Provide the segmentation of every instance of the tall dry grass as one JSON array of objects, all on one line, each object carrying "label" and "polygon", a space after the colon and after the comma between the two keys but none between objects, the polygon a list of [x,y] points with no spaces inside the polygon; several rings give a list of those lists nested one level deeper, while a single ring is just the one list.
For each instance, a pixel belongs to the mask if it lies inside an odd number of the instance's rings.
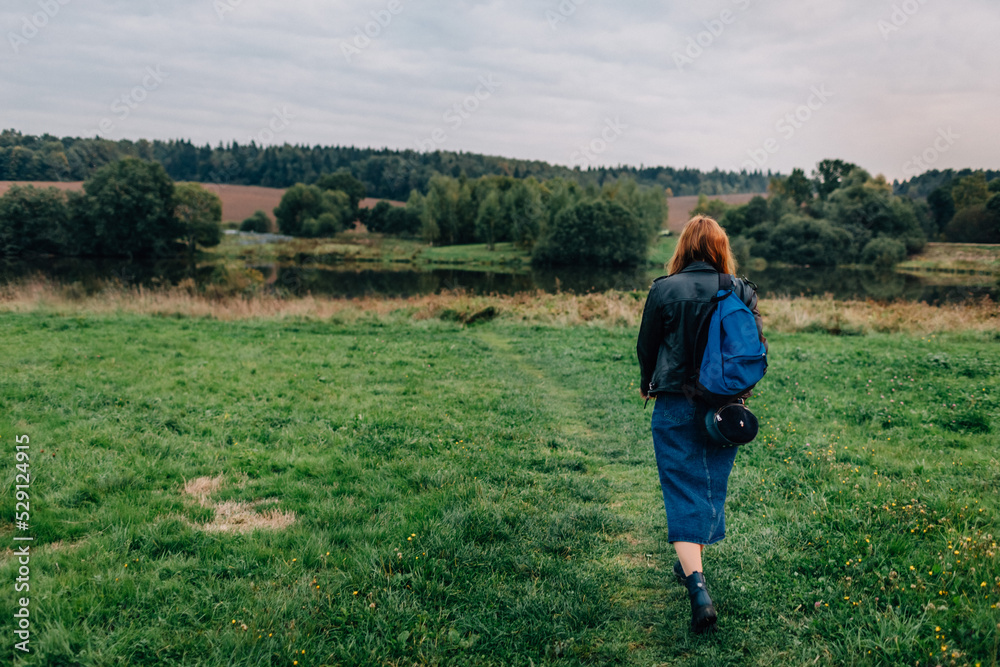
[{"label": "tall dry grass", "polygon": [[[93,293],[84,293],[77,288],[37,278],[0,287],[0,312],[44,312],[71,315],[104,315],[122,313],[214,319],[227,321],[253,319],[296,319],[333,320],[346,323],[374,319],[391,321],[441,319],[460,321],[497,318],[509,321],[564,326],[584,325],[638,327],[646,294],[637,292],[608,292],[588,295],[533,293],[479,296],[457,291],[403,298],[368,297],[351,299],[308,296],[289,298],[264,292],[228,295],[217,292],[202,293],[190,281],[174,287],[150,288],[110,284]],[[950,331],[1000,332],[1000,307],[988,298],[970,303],[938,305],[908,302],[841,301],[819,297],[762,299],[760,308],[768,332],[824,332],[846,335],[859,335],[875,332],[902,332],[920,334]]]}]

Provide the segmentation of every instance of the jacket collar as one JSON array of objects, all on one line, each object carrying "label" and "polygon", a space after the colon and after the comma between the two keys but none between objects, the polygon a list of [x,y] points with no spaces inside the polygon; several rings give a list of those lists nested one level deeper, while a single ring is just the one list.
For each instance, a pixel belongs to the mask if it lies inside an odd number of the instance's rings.
[{"label": "jacket collar", "polygon": [[680,271],[679,273],[688,272],[693,272],[697,271],[717,273],[716,269],[709,263],[702,261],[693,261]]}]

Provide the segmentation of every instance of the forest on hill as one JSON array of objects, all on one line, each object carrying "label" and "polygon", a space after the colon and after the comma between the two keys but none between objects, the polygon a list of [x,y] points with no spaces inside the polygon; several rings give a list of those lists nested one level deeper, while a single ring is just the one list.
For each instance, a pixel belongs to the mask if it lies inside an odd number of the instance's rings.
[{"label": "forest on hill", "polygon": [[766,191],[773,172],[749,172],[704,171],[688,168],[634,166],[598,167],[582,170],[545,162],[449,151],[424,152],[344,146],[259,146],[253,143],[197,146],[188,140],[139,141],[26,135],[11,129],[0,132],[0,181],[80,181],[89,179],[98,169],[127,156],[161,163],[172,180],[286,188],[298,183],[314,183],[321,175],[345,169],[364,184],[369,197],[406,200],[412,191],[427,192],[431,178],[436,175],[474,179],[484,176],[504,176],[519,179],[533,177],[541,181],[559,177],[582,186],[602,186],[607,182],[628,178],[640,185],[668,189],[675,195],[758,193]]}]

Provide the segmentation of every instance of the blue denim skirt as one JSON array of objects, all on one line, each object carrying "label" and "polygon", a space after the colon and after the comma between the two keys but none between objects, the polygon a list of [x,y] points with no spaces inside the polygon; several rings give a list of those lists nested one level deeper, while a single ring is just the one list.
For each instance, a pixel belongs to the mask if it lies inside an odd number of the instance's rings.
[{"label": "blue denim skirt", "polygon": [[696,408],[683,394],[658,394],[652,416],[652,433],[656,460],[668,523],[668,541],[710,544],[722,540],[725,535],[725,519],[724,510],[728,481],[735,459],[738,447],[718,447],[709,442],[704,428],[699,421],[704,416],[703,408]]}]

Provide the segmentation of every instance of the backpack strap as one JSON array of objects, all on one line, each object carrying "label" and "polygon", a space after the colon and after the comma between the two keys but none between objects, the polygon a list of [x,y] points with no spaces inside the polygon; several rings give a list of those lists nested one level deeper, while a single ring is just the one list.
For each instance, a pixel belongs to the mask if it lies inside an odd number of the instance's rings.
[{"label": "backpack strap", "polygon": [[[718,303],[734,293],[735,288],[731,275],[719,272],[718,276],[719,286],[717,293],[710,300],[711,306],[697,325],[694,349],[690,350],[692,367],[692,374],[697,374],[700,369],[707,339],[711,319],[718,307]],[[689,383],[685,383],[684,392],[689,398],[693,398],[691,394],[697,392],[696,388],[691,387]],[[718,294],[724,290],[725,294]]]}]

